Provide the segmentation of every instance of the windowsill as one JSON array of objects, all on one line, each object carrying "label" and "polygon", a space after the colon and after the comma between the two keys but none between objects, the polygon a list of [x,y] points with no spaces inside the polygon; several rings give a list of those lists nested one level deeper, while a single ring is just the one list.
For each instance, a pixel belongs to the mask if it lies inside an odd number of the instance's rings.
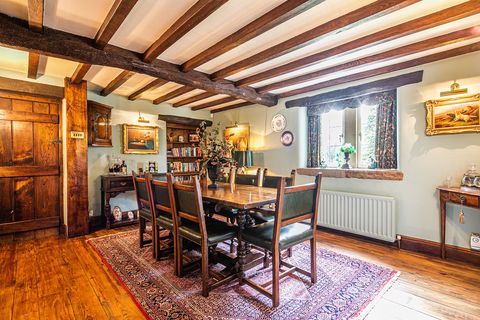
[{"label": "windowsill", "polygon": [[296,173],[303,175],[314,176],[318,174],[318,173],[322,173],[322,177],[335,178],[348,178],[363,179],[386,180],[391,180],[402,181],[404,176],[403,172],[399,170],[393,169],[348,169],[326,168],[298,168]]}]

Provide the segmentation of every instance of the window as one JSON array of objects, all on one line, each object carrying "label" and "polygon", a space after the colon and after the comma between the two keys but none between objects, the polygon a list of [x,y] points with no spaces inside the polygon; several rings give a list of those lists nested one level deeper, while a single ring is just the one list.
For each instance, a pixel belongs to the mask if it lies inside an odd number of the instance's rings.
[{"label": "window", "polygon": [[351,162],[352,166],[360,168],[368,168],[371,162],[375,157],[375,146],[377,113],[378,105],[365,105],[355,109],[348,109],[337,111],[336,110],[324,113],[320,117],[320,149],[321,159],[326,166],[336,168],[343,163],[343,156],[337,156],[339,148],[345,143],[350,143],[356,147],[357,153],[351,156]]},{"label": "window", "polygon": [[331,111],[322,115],[321,117],[320,134],[320,148],[321,158],[324,163],[329,167],[336,167],[337,165],[336,157],[337,151],[341,146],[344,142],[344,110],[340,111]]}]

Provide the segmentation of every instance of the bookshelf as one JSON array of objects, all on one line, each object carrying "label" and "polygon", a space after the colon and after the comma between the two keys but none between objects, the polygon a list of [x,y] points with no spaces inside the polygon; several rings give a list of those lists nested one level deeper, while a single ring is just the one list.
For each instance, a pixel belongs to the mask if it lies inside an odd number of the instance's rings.
[{"label": "bookshelf", "polygon": [[166,121],[167,157],[167,171],[184,180],[189,180],[191,176],[196,175],[200,173],[200,166],[201,152],[198,139],[196,137],[196,131],[199,125],[202,120],[193,119],[181,117],[167,116],[159,116],[159,119]]}]

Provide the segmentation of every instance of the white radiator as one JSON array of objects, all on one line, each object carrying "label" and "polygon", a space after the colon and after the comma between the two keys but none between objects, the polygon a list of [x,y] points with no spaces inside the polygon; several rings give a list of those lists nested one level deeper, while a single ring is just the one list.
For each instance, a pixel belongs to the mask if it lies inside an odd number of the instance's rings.
[{"label": "white radiator", "polygon": [[319,216],[317,220],[318,225],[347,232],[391,242],[395,242],[396,234],[395,198],[379,196],[328,191],[322,190]]}]

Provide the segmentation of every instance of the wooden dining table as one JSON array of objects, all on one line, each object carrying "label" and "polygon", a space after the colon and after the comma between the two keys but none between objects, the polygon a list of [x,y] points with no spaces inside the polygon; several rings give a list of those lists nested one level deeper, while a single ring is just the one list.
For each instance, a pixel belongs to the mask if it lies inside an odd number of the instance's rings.
[{"label": "wooden dining table", "polygon": [[245,275],[245,267],[247,263],[246,259],[249,252],[246,245],[241,238],[241,232],[247,225],[249,226],[254,223],[252,219],[249,219],[248,211],[252,209],[259,208],[266,205],[272,204],[276,202],[277,192],[277,188],[271,188],[248,185],[233,184],[227,183],[218,183],[218,189],[209,189],[206,182],[201,184],[202,188],[202,199],[206,201],[217,203],[236,211],[237,221],[239,229],[237,252],[240,276],[241,280]]}]

